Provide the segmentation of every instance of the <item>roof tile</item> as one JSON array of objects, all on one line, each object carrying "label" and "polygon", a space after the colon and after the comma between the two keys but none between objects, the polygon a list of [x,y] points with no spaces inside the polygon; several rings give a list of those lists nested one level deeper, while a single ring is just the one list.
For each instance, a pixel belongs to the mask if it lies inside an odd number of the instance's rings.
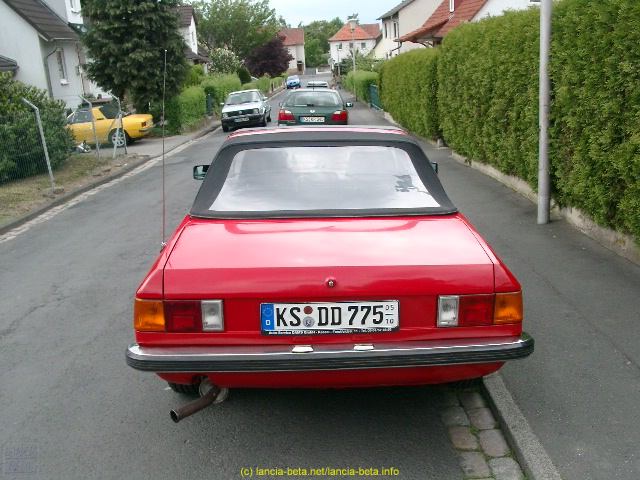
[{"label": "roof tile", "polygon": [[37,31],[48,41],[55,40],[79,40],[76,32],[61,18],[55,13],[42,0],[4,0],[6,4],[27,21]]},{"label": "roof tile", "polygon": [[449,0],[443,0],[430,17],[425,22],[421,27],[399,38],[400,41],[410,41],[414,42],[420,38],[430,37],[435,38],[442,38],[452,29],[465,22],[471,21],[488,0],[454,0],[454,13],[449,12]]},{"label": "roof tile", "polygon": [[355,29],[352,36],[349,23],[346,23],[336,34],[329,38],[329,42],[341,41],[360,40],[376,39],[381,35],[379,24],[376,23],[372,24],[358,24]]},{"label": "roof tile", "polygon": [[304,44],[304,28],[283,28],[278,33],[279,36],[284,37],[283,42],[285,46],[301,45]]}]

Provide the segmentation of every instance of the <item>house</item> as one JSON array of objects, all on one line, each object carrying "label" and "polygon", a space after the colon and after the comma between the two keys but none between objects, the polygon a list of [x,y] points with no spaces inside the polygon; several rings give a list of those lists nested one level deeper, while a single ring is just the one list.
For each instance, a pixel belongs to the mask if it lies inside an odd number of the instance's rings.
[{"label": "house", "polygon": [[206,74],[207,64],[211,62],[210,58],[205,55],[199,48],[197,38],[197,22],[193,7],[190,5],[177,6],[179,18],[179,26],[180,32],[186,44],[184,50],[185,56],[191,65],[202,64]]},{"label": "house", "polygon": [[403,43],[399,41],[400,37],[420,27],[423,23],[425,18],[430,17],[442,0],[404,0],[393,8],[378,18],[382,23],[382,36],[374,50],[374,56],[377,58],[387,59],[415,48],[424,48],[419,44],[408,42]]},{"label": "house", "polygon": [[87,96],[91,91],[91,86],[83,71],[83,53],[77,33],[72,29],[64,18],[60,16],[47,4],[40,0],[0,0],[0,55],[2,59],[3,70],[12,71],[16,80],[48,91],[52,98],[63,101],[70,109],[78,104],[80,95]]},{"label": "house", "polygon": [[289,64],[289,72],[303,72],[305,67],[305,45],[304,32],[303,28],[284,28],[278,32],[278,36],[282,38],[284,46],[285,46],[293,58]]},{"label": "house", "polygon": [[330,62],[332,67],[346,58],[351,58],[353,50],[362,55],[367,55],[373,51],[381,35],[380,27],[378,23],[370,24],[357,24],[352,33],[349,22],[347,22],[336,34],[329,38],[330,58]]},{"label": "house", "polygon": [[507,10],[516,10],[523,9],[540,4],[538,0],[442,0],[436,9],[420,27],[400,37],[400,42],[410,42],[427,46],[435,46],[441,43],[445,35],[455,27],[466,22],[476,21],[489,16],[497,16],[502,14]]}]

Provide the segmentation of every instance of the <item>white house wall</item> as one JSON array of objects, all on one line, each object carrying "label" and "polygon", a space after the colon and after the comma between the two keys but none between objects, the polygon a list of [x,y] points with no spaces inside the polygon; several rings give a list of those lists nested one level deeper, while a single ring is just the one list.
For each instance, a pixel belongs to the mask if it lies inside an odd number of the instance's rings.
[{"label": "white house wall", "polygon": [[[425,22],[435,11],[440,4],[442,0],[415,0],[398,12],[399,36],[405,35],[421,27]],[[424,48],[421,44],[410,42],[403,42],[399,51],[402,53],[418,48]]]},{"label": "white house wall", "polygon": [[0,0],[0,19],[2,19],[0,31],[0,54],[15,60],[19,67],[16,73],[15,79],[27,84],[46,90],[47,86],[46,78],[38,33],[22,17]]},{"label": "white house wall", "polygon": [[489,0],[480,10],[473,19],[475,21],[479,20],[488,16],[500,16],[507,10],[520,10],[539,5],[539,3],[528,0]]},{"label": "white house wall", "polygon": [[65,20],[69,23],[79,24],[83,24],[83,19],[81,13],[81,0],[44,0],[47,5],[61,18]]},{"label": "white house wall", "polygon": [[[349,41],[337,42],[329,42],[330,48],[331,64],[336,63],[346,58],[351,58],[351,53],[349,45],[352,41],[348,40]],[[372,51],[376,44],[376,40],[372,39],[365,40],[355,40],[354,42],[357,52],[363,55],[366,55]],[[338,50],[338,46],[342,43],[342,50]],[[366,45],[363,49],[361,45],[363,43]]]},{"label": "white house wall", "polygon": [[[385,19],[382,23],[381,35],[380,40],[374,49],[374,55],[376,58],[385,59],[398,54],[396,49],[398,45],[393,38],[393,19]],[[387,35],[385,39],[385,25],[387,29]]]},{"label": "white house wall", "polygon": [[184,40],[187,45],[192,51],[192,52],[198,54],[197,35],[197,31],[195,22],[192,16],[190,26],[181,28],[181,32]]},{"label": "white house wall", "polygon": [[42,41],[42,50],[48,53],[52,51],[56,46],[62,49],[64,56],[64,61],[67,78],[62,79],[59,72],[57,57],[55,53],[47,58],[47,63],[49,71],[52,95],[54,99],[63,101],[68,108],[75,108],[81,101],[79,96],[83,94],[83,89],[82,80],[77,67],[79,63],[77,50],[78,44],[74,42],[54,42],[49,43]]}]

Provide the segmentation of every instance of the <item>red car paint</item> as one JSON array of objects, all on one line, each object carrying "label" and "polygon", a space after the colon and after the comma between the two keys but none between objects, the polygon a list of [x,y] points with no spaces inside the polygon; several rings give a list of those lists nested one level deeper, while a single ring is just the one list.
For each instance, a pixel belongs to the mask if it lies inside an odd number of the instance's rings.
[{"label": "red car paint", "polygon": [[[268,220],[214,220],[185,217],[136,293],[140,299],[224,299],[226,331],[219,333],[184,333],[136,332],[136,340],[142,347],[165,346],[355,343],[466,338],[518,337],[523,330],[520,324],[449,328],[436,328],[437,296],[449,294],[474,294],[519,291],[521,286],[460,213],[445,216]],[[391,299],[400,300],[400,330],[392,332],[371,334],[268,337],[260,334],[259,305],[262,301],[296,302]],[[213,383],[229,387],[348,387],[399,384],[419,384],[438,383],[482,376],[501,368],[502,362],[479,364],[342,371],[239,373],[207,373]],[[204,375],[184,372],[159,374],[166,380],[176,383],[192,383]],[[329,276],[337,279],[337,286],[329,291],[324,283]]]}]

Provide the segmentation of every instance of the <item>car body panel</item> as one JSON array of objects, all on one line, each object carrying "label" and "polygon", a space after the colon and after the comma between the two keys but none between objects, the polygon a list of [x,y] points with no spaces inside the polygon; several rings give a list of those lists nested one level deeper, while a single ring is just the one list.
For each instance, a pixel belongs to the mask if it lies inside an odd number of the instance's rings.
[{"label": "car body panel", "polygon": [[[326,88],[302,88],[290,93],[281,106],[281,111],[285,110],[293,115],[295,119],[283,120],[279,114],[278,124],[287,126],[296,125],[344,125],[348,124],[348,115],[346,102],[342,98],[338,91]],[[299,105],[290,105],[288,100],[297,98],[296,96],[303,95],[308,92],[316,92],[321,95],[325,95],[329,92],[336,95],[339,100],[339,105],[323,106],[313,105],[309,106]],[[343,116],[340,120],[332,118],[336,112],[343,112]],[[322,122],[309,121],[321,118]]]}]

